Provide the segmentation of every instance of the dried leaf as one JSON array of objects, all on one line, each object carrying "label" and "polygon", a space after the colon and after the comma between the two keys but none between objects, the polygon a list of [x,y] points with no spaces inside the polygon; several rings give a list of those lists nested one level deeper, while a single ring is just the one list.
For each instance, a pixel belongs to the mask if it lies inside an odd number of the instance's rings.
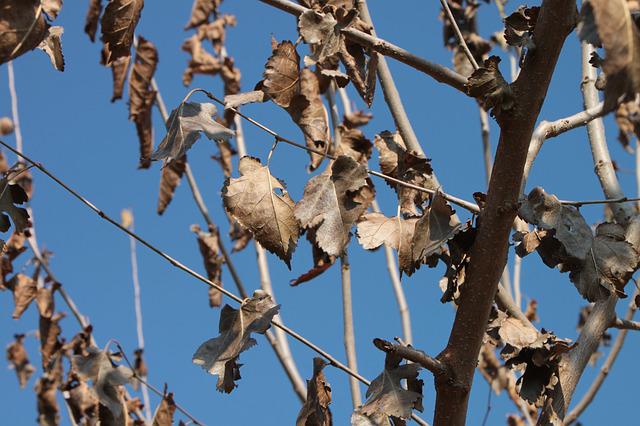
[{"label": "dried leaf", "polygon": [[187,160],[186,155],[178,159],[167,164],[162,170],[157,208],[157,214],[162,215],[172,200],[176,189],[179,184],[186,169]]},{"label": "dried leaf", "polygon": [[[224,260],[220,253],[219,242],[217,233],[211,232],[205,232],[197,225],[192,225],[190,230],[196,234],[200,253],[203,259],[205,269],[209,280],[221,285],[222,267]],[[222,297],[222,292],[210,286],[209,291],[209,302],[211,307],[216,307],[221,305]]]},{"label": "dried leaf", "polygon": [[14,125],[12,120],[8,117],[0,117],[0,136],[5,136],[10,134],[13,133],[14,129]]},{"label": "dried leaf", "polygon": [[235,220],[228,215],[230,223],[229,235],[234,244],[232,248],[232,254],[243,250],[248,244],[252,239],[252,235],[250,231],[241,225]]},{"label": "dried leaf", "polygon": [[150,158],[155,161],[163,159],[166,163],[184,156],[191,147],[198,139],[202,131],[210,140],[227,140],[236,134],[212,119],[212,117],[217,111],[215,105],[208,103],[197,103],[187,102],[181,103],[179,107],[173,110],[167,122],[167,134],[163,139],[155,151]]},{"label": "dried leaf", "polygon": [[[398,132],[394,133],[384,131],[375,137],[374,143],[379,152],[379,160],[381,169],[383,173],[400,180],[428,189],[435,190],[439,188],[433,180],[433,171],[430,164],[430,160],[413,152],[408,151],[403,140]],[[418,208],[422,208],[423,203],[429,199],[428,193],[398,185],[392,182],[386,182],[397,192],[402,214],[410,216],[421,216]]]},{"label": "dried leaf", "polygon": [[361,110],[357,110],[350,113],[344,113],[343,124],[348,128],[355,128],[363,126],[369,123],[373,116],[370,112],[366,112]]},{"label": "dried leaf", "polygon": [[595,301],[608,297],[610,293],[614,293],[620,297],[625,298],[624,287],[638,267],[640,255],[625,238],[624,227],[614,223],[601,223],[596,229],[596,235],[590,248],[583,267],[570,273],[570,279],[576,286],[579,292],[589,301]]},{"label": "dried leaf", "polygon": [[324,375],[322,370],[326,366],[326,362],[322,358],[316,357],[313,360],[313,377],[307,381],[307,398],[298,415],[296,422],[296,426],[333,426],[332,415],[329,406],[331,402],[331,388]]},{"label": "dried leaf", "polygon": [[59,338],[62,332],[59,322],[61,320],[65,317],[65,313],[57,313],[57,314],[49,318],[42,316],[39,317],[39,330],[40,338],[43,370],[48,371],[52,360],[55,361],[55,358],[60,358],[58,355],[59,350],[63,347],[63,343]]},{"label": "dried leaf", "polygon": [[532,39],[540,8],[538,7],[533,7],[529,8],[525,6],[519,6],[517,10],[504,19],[505,26],[504,37],[507,45],[528,48],[533,48],[535,45]]},{"label": "dried leaf", "polygon": [[164,395],[161,402],[157,408],[153,419],[152,426],[172,426],[174,414],[176,410],[176,405],[173,399],[173,394],[174,393],[170,392]]},{"label": "dried leaf", "polygon": [[369,108],[372,104],[375,90],[376,78],[376,72],[378,60],[378,54],[372,50],[368,50],[369,58],[368,60],[362,47],[353,43],[343,43],[340,48],[339,55],[340,59],[344,66],[347,74],[352,83]]},{"label": "dried leaf", "polygon": [[105,52],[105,65],[109,66],[118,59],[124,57],[129,57],[131,53],[130,51],[133,40],[135,29],[138,23],[142,9],[144,5],[144,0],[110,0],[106,7],[101,20],[101,29]]},{"label": "dried leaf", "polygon": [[259,160],[251,157],[243,157],[239,164],[240,177],[226,179],[223,191],[223,200],[226,210],[244,227],[250,230],[258,242],[265,248],[279,257],[290,267],[291,255],[295,249],[300,230],[294,215],[294,203],[285,188],[284,184],[272,176],[268,166],[262,166]]},{"label": "dried leaf", "polygon": [[55,306],[53,294],[59,287],[59,284],[55,283],[50,287],[42,287],[37,289],[36,302],[40,316],[46,318],[51,318],[55,310]]},{"label": "dried leaf", "polygon": [[62,52],[61,37],[64,31],[62,26],[55,26],[48,28],[47,33],[45,38],[37,47],[45,52],[49,57],[54,68],[59,71],[64,71],[65,67],[64,57]]},{"label": "dried leaf", "polygon": [[15,341],[7,346],[6,353],[7,360],[11,364],[11,368],[15,369],[19,384],[21,389],[25,387],[29,379],[36,370],[34,366],[29,362],[28,355],[23,343],[25,336],[24,334],[16,334],[14,337]]},{"label": "dried leaf", "polygon": [[184,29],[189,29],[197,27],[208,22],[208,19],[211,14],[215,14],[222,0],[194,0],[191,13],[190,19]]},{"label": "dried leaf", "polygon": [[12,315],[13,319],[19,319],[21,316],[35,298],[37,294],[37,286],[35,281],[31,278],[23,274],[19,273],[14,276],[6,285],[13,293],[14,305],[15,307]]},{"label": "dried leaf", "polygon": [[121,57],[111,63],[110,67],[112,72],[113,88],[113,92],[111,102],[115,102],[117,100],[122,98],[124,90],[124,85],[126,81],[128,73],[130,61],[130,55],[125,57]]},{"label": "dried leaf", "polygon": [[[145,361],[143,355],[145,349],[139,348],[134,351],[134,372],[137,377],[146,378],[148,374],[148,369]],[[139,381],[135,380],[132,382],[132,386],[135,391],[137,391],[140,385]]]},{"label": "dried leaf", "polygon": [[126,413],[124,409],[124,401],[118,389],[122,385],[129,383],[133,377],[133,371],[122,365],[116,366],[108,353],[94,346],[87,348],[88,356],[77,355],[73,356],[71,360],[74,369],[80,378],[84,380],[91,379],[98,398],[101,404],[108,408],[116,419],[126,418]]},{"label": "dried leaf", "polygon": [[502,111],[510,110],[513,107],[515,99],[510,86],[505,80],[500,72],[498,65],[501,59],[496,56],[492,56],[484,61],[483,66],[474,71],[472,75],[468,78],[466,85],[468,95],[476,98],[483,108],[488,111],[491,110],[491,115],[494,116],[500,115]]},{"label": "dried leaf", "polygon": [[61,387],[62,394],[70,410],[76,424],[89,425],[95,425],[98,421],[98,408],[99,404],[96,392],[83,381],[78,379],[77,375],[72,371],[70,371],[68,380]]},{"label": "dried leaf", "polygon": [[578,32],[580,39],[597,45],[601,43],[605,51],[605,56],[603,68],[607,81],[605,89],[605,109],[610,110],[615,108],[620,98],[625,95],[632,99],[640,90],[640,33],[632,17],[626,0],[587,0],[583,4]]},{"label": "dried leaf", "polygon": [[63,1],[61,0],[42,0],[42,6],[43,10],[51,20],[55,20],[61,10]]},{"label": "dried leaf", "polygon": [[265,93],[261,90],[255,90],[253,91],[230,95],[225,96],[224,101],[225,105],[225,109],[230,108],[236,108],[245,104],[250,103],[258,102],[259,103],[264,102]]},{"label": "dried leaf", "polygon": [[38,381],[35,386],[35,390],[37,399],[37,404],[38,416],[37,421],[40,426],[58,426],[60,422],[59,408],[56,399],[57,381],[46,374],[44,374]]},{"label": "dried leaf", "polygon": [[84,31],[89,37],[92,42],[96,41],[95,40],[95,36],[97,31],[100,15],[102,10],[102,0],[89,0],[89,8],[86,15]]},{"label": "dried leaf", "polygon": [[295,216],[304,229],[316,229],[318,246],[328,255],[337,256],[341,255],[349,241],[351,227],[366,210],[374,197],[374,189],[368,178],[366,167],[360,165],[350,157],[341,156],[328,165],[326,171],[310,179],[305,188],[303,197],[295,207]]},{"label": "dried leaf", "polygon": [[186,87],[191,83],[195,74],[215,76],[223,69],[223,63],[219,58],[215,57],[205,50],[202,46],[200,38],[196,35],[194,35],[185,41],[182,46],[182,50],[188,52],[191,56],[189,63],[183,74],[183,83]]},{"label": "dried leaf", "polygon": [[329,57],[335,55],[340,49],[341,44],[344,43],[344,37],[340,31],[344,26],[338,24],[338,22],[332,14],[318,12],[312,9],[310,9],[300,14],[298,21],[298,29],[301,36],[307,44],[313,45],[313,60],[322,63]]},{"label": "dried leaf", "polygon": [[340,135],[339,143],[334,153],[336,155],[345,155],[351,157],[359,163],[366,166],[372,154],[373,145],[369,139],[365,136],[363,132],[358,129],[352,128],[348,128],[341,124],[337,129]]},{"label": "dried leaf", "polygon": [[298,94],[299,76],[299,64],[300,58],[293,43],[287,40],[281,42],[274,48],[271,56],[265,65],[263,85],[262,83],[262,89],[266,95],[270,97],[276,104],[284,108],[288,108],[295,95]]},{"label": "dried leaf", "polygon": [[619,140],[626,151],[630,153],[632,152],[631,135],[635,135],[637,141],[640,134],[640,106],[636,99],[620,103],[615,112],[616,123],[618,124],[619,130],[618,140]]},{"label": "dried leaf", "polygon": [[515,232],[512,238],[515,242],[519,242],[515,249],[516,254],[521,257],[524,257],[529,254],[537,250],[540,246],[544,238],[548,236],[548,231],[534,229],[534,230],[527,232],[523,232],[519,231]]},{"label": "dried leaf", "polygon": [[38,46],[46,36],[49,25],[46,21],[45,16],[43,13],[35,14],[40,4],[40,0],[23,0],[19,1],[7,0],[0,0],[0,9],[3,13],[0,17],[0,65],[12,59],[16,58]]},{"label": "dried leaf", "polygon": [[220,54],[225,43],[226,33],[226,26],[235,26],[237,23],[236,17],[232,15],[224,14],[219,16],[212,22],[205,22],[197,27],[197,37],[201,40],[208,40],[213,46],[215,51]]},{"label": "dried leaf", "polygon": [[258,343],[251,337],[251,333],[263,334],[270,328],[272,319],[278,312],[280,305],[276,305],[268,294],[260,290],[256,290],[252,297],[244,300],[239,310],[235,309],[228,305],[223,308],[220,315],[219,329],[220,335],[203,343],[196,351],[193,357],[193,363],[199,365],[211,374],[218,376],[216,388],[229,394],[236,386],[235,381],[239,371],[239,366],[236,361],[240,353]]}]

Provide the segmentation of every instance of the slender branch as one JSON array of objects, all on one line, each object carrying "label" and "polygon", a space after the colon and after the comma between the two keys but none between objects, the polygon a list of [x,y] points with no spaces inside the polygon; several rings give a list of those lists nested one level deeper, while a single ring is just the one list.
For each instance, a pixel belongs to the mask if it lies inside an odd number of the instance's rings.
[{"label": "slender branch", "polygon": [[374,345],[379,349],[387,353],[393,353],[409,361],[419,364],[436,376],[440,376],[448,374],[447,370],[444,364],[437,359],[426,354],[422,351],[414,348],[410,345],[402,344],[394,344],[388,341],[377,338],[373,340]]},{"label": "slender branch", "polygon": [[[349,368],[357,372],[357,361],[352,304],[351,279],[350,266],[347,253],[346,252],[340,257],[341,269],[342,299],[343,317],[343,339]],[[350,388],[353,407],[356,408],[361,405],[361,395],[359,383],[354,377],[350,377]]]},{"label": "slender branch", "polygon": [[15,86],[15,81],[14,72],[13,61],[9,61],[7,65],[8,81],[9,88],[11,101],[12,119],[14,125],[14,129],[16,142],[16,147],[18,151],[22,152],[23,146],[23,140],[22,136],[20,123],[18,109],[18,99]]},{"label": "slender branch", "polygon": [[478,64],[470,50],[468,46],[452,12],[449,5],[447,0],[439,0],[444,10],[446,15],[452,26],[457,37],[459,46],[462,48],[467,58],[475,70],[479,68]]},{"label": "slender branch", "polygon": [[578,207],[586,205],[607,204],[615,204],[640,201],[640,198],[636,197],[637,198],[630,198],[625,196],[621,196],[623,197],[609,199],[597,200],[573,201],[564,200],[560,200],[561,204],[574,206]]},{"label": "slender branch", "polygon": [[[348,39],[368,48],[372,49],[383,55],[391,57],[430,76],[440,82],[448,85],[466,94],[465,86],[467,79],[463,76],[448,68],[422,58],[400,47],[381,39],[352,28],[346,28],[341,31]],[[290,14],[297,16],[303,13],[309,9],[287,0],[260,0],[260,1]]]},{"label": "slender branch", "polygon": [[564,425],[570,425],[580,416],[593,400],[610,371],[624,343],[629,330],[640,330],[640,323],[632,321],[636,308],[634,299],[640,292],[636,289],[631,299],[624,319],[616,319],[612,326],[621,329],[616,338],[606,359],[596,377],[585,394],[579,402],[570,412],[565,418]]},{"label": "slender branch", "polygon": [[488,115],[486,111],[482,107],[478,107],[481,125],[481,134],[482,140],[483,156],[486,178],[487,186],[490,180],[492,165],[492,160],[490,140],[490,129]]}]

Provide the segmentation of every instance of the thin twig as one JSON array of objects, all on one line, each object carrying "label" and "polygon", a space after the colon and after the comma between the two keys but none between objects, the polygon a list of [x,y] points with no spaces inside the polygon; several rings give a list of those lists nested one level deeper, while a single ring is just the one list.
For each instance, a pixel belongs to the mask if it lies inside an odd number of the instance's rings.
[{"label": "thin twig", "polygon": [[[346,252],[340,257],[341,269],[342,299],[343,317],[343,338],[348,365],[353,371],[357,371],[357,357],[356,352],[352,302],[351,279],[350,266],[347,253]],[[356,408],[361,405],[361,395],[360,386],[358,382],[354,377],[350,377],[350,388],[353,407]]]},{"label": "thin twig", "polygon": [[[610,327],[619,329],[624,330],[633,330],[637,331],[640,330],[640,322],[636,321],[632,321],[627,318],[623,319],[617,318],[612,323]],[[632,309],[631,304],[629,309]],[[631,302],[633,304],[633,298]]]},{"label": "thin twig", "polygon": [[445,365],[436,358],[430,356],[420,350],[414,348],[410,345],[406,344],[399,339],[398,338],[399,344],[394,344],[388,341],[377,338],[373,340],[374,345],[379,349],[387,353],[393,353],[404,359],[420,365],[432,373],[436,376],[440,376],[448,374]]},{"label": "thin twig", "polygon": [[487,186],[490,180],[492,165],[492,160],[490,140],[490,130],[488,114],[482,107],[478,107],[481,125],[481,132],[483,156]]},{"label": "thin twig", "polygon": [[[357,43],[365,47],[370,48],[383,55],[391,57],[432,77],[437,81],[448,85],[466,94],[465,85],[467,81],[465,77],[446,67],[429,61],[387,41],[352,28],[346,28],[341,31],[348,39]],[[296,16],[300,15],[309,9],[287,0],[259,0],[262,2]]]},{"label": "thin twig", "polygon": [[[635,305],[635,298],[640,293],[637,288],[632,296],[624,319],[617,319],[613,326],[621,329],[617,336],[605,361],[601,367],[596,377],[582,398],[564,419],[564,425],[571,425],[584,411],[594,399],[604,381],[608,375],[619,353],[622,348],[629,330],[640,330],[640,324],[632,321],[633,316],[637,308]],[[623,325],[630,325],[632,324],[638,328],[634,328],[620,327]]]},{"label": "thin twig", "polygon": [[15,137],[16,143],[16,147],[18,151],[22,152],[23,146],[23,142],[20,123],[18,109],[18,99],[15,86],[15,81],[14,72],[13,61],[9,61],[7,65],[8,81],[9,88],[11,100],[12,119],[14,126]]},{"label": "thin twig", "polygon": [[459,46],[462,48],[467,58],[476,71],[479,67],[479,66],[468,46],[452,12],[449,5],[447,0],[439,0],[453,28],[457,38]]}]

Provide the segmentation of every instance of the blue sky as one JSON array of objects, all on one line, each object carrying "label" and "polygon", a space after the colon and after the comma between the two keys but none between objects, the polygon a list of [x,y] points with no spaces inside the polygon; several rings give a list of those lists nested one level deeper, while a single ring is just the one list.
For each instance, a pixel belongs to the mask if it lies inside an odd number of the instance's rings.
[{"label": "blue sky", "polygon": [[[118,218],[121,208],[133,208],[138,234],[200,272],[202,263],[190,225],[196,223],[204,226],[184,181],[163,217],[155,215],[161,165],[156,164],[149,170],[137,170],[138,148],[134,124],[128,121],[126,102],[111,103],[111,72],[99,65],[100,44],[92,44],[83,32],[87,2],[67,2],[56,23],[65,27],[63,44],[67,68],[63,74],[53,70],[46,55],[36,50],[14,61],[25,151],[108,213]],[[142,247],[138,249],[149,381],[160,387],[166,382],[176,399],[206,424],[254,424],[257,418],[265,425],[292,424],[300,406],[268,343],[260,337],[258,346],[242,354],[242,380],[230,396],[215,392],[215,379],[190,362],[192,354],[201,342],[217,334],[218,311],[208,308],[206,287]],[[94,325],[96,340],[101,344],[114,337],[132,353],[136,343],[128,238],[84,207],[40,173],[34,171],[35,191],[32,202],[39,243],[54,253],[51,268]],[[474,101],[391,59],[390,65],[414,128],[446,191],[468,199],[485,185],[478,112]],[[289,280],[307,270],[311,263],[310,247],[303,241],[295,252],[291,272],[274,256],[268,255],[273,284],[285,323],[344,361],[339,269],[334,267],[312,282],[291,289]],[[356,339],[360,373],[371,379],[382,369],[384,355],[370,344],[374,337],[390,339],[402,332],[382,250],[367,253],[352,239],[351,254]],[[237,14],[238,26],[227,33],[227,49],[243,72],[243,90],[250,90],[259,79],[270,52],[270,37],[296,40],[295,18],[258,2],[226,0],[221,11]],[[528,185],[540,186],[564,199],[603,198],[595,176],[585,129],[579,129],[547,142],[534,166]],[[179,47],[191,33],[182,31],[191,11],[191,2],[148,2],[145,6],[137,32],[157,45],[160,61],[156,76],[164,99],[172,109],[190,89],[183,86],[180,78],[189,58]],[[437,3],[420,1],[390,2],[370,0],[370,8],[379,35],[427,59],[449,66],[452,56],[442,45]],[[542,327],[555,331],[559,336],[574,338],[579,307],[585,304],[565,275],[545,267],[535,255],[523,260],[524,297],[538,300]],[[438,282],[443,266],[432,269],[424,268],[403,282],[411,310],[415,346],[435,355],[445,346],[454,314],[452,306],[441,304]],[[635,413],[635,399],[629,384],[639,377],[634,366],[640,343],[633,332],[597,398],[582,418],[585,425],[626,424]],[[580,51],[575,33],[568,37],[540,119],[555,119],[580,111]],[[219,195],[225,177],[210,157],[217,150],[204,139],[193,147],[189,159],[213,216],[224,232],[228,228]],[[0,367],[0,410],[13,426],[33,424],[35,416],[34,375],[24,391],[19,390],[13,370]],[[271,162],[273,174],[285,181],[294,200],[300,199],[307,175],[307,153],[285,145],[278,147]],[[18,322],[9,318],[13,305],[9,291],[0,295],[0,342],[9,343],[14,333],[37,330],[37,310],[32,306]],[[245,112],[291,139],[302,140],[300,132],[280,108],[270,103],[246,106]],[[627,195],[635,195],[634,158],[619,147],[615,124],[610,116],[605,119],[612,155],[620,167],[620,178]],[[348,382],[343,372],[327,367],[326,374],[333,388],[335,425],[347,424],[351,409]],[[477,376],[470,403],[469,424],[480,424],[487,408],[488,384]],[[248,289],[259,286],[253,245],[233,258]],[[392,130],[393,123],[378,90],[372,109],[375,119],[363,130],[371,138],[381,130]],[[265,159],[273,139],[250,125],[244,125],[249,154]],[[505,424],[506,414],[517,410],[504,395],[493,398],[488,425]],[[310,377],[314,352],[292,340],[292,349],[303,377]],[[482,6],[480,28],[484,37],[502,29],[493,5]],[[374,181],[383,211],[392,216],[396,210],[395,194],[381,181]],[[5,64],[0,67],[0,116],[11,115]],[[423,373],[426,410],[422,418],[431,420],[434,397],[431,375]],[[222,96],[219,78],[196,77],[191,87],[202,87]],[[583,213],[591,223],[601,219],[602,207],[583,207]],[[70,315],[60,323],[68,339],[79,329]],[[33,365],[39,365],[38,343],[31,337],[26,343]],[[576,395],[580,396],[598,370],[588,367]],[[156,145],[164,134],[159,114],[154,111]],[[491,144],[497,143],[497,127],[492,123]],[[222,279],[228,288],[234,289],[226,270]],[[68,311],[61,301],[57,310]]]}]

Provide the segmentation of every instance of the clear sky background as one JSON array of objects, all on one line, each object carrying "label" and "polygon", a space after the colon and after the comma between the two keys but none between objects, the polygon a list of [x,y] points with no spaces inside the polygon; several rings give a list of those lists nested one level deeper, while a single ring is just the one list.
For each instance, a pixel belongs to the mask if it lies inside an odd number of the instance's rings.
[{"label": "clear sky background", "polygon": [[[137,170],[139,143],[124,100],[111,104],[111,72],[98,64],[101,46],[90,41],[83,31],[87,2],[67,2],[56,22],[64,27],[63,45],[67,68],[63,74],[54,70],[45,54],[37,50],[14,61],[25,152],[32,156],[115,218],[124,207],[134,209],[136,232],[184,263],[202,272],[202,262],[190,224],[204,225],[184,181],[164,216],[156,215],[160,163],[147,170]],[[242,379],[231,395],[216,393],[215,379],[190,361],[199,344],[217,334],[219,312],[208,307],[206,287],[142,247],[138,249],[149,381],[160,388],[166,382],[177,400],[202,421],[209,425],[293,424],[300,406],[268,342],[258,336],[259,345],[241,355]],[[55,253],[50,266],[92,324],[99,344],[115,337],[131,352],[137,347],[128,238],[36,171],[32,205],[40,244]],[[446,191],[471,200],[472,192],[485,190],[478,111],[475,101],[394,60],[388,60],[415,131]],[[335,266],[315,280],[293,289],[287,283],[311,266],[310,246],[302,238],[289,270],[274,256],[268,255],[273,284],[285,323],[344,361],[339,268]],[[382,371],[384,355],[370,343],[375,336],[390,339],[401,334],[400,319],[386,269],[383,250],[367,253],[353,239],[350,248],[359,371],[370,379]],[[236,14],[239,25],[227,32],[227,47],[243,74],[243,90],[250,90],[261,77],[264,63],[271,53],[270,38],[297,39],[295,18],[256,1],[226,0],[220,11]],[[585,129],[578,129],[546,143],[533,169],[528,185],[540,186],[566,200],[603,198],[593,168]],[[160,61],[156,75],[162,95],[170,108],[175,107],[189,90],[180,81],[189,56],[179,48],[191,32],[182,31],[191,11],[191,1],[147,1],[137,32],[157,44]],[[452,54],[443,47],[438,3],[414,0],[399,2],[370,0],[370,8],[379,35],[427,59],[450,66]],[[585,304],[566,276],[545,267],[535,254],[524,260],[522,281],[525,300],[537,299],[542,327],[574,339],[579,308]],[[445,346],[455,311],[450,304],[441,305],[438,281],[443,272],[443,266],[424,268],[403,281],[412,317],[415,346],[435,355]],[[630,388],[639,376],[636,364],[640,341],[633,331],[599,395],[581,419],[585,425],[626,424],[636,417],[637,398]],[[581,110],[579,42],[575,33],[568,37],[540,119],[556,119]],[[211,142],[202,139],[190,152],[190,162],[213,216],[226,236],[227,224],[221,205],[220,192],[224,179],[218,165],[209,158],[217,150]],[[15,374],[5,366],[0,369],[0,424],[32,425],[36,416],[33,375],[25,390],[19,390]],[[307,153],[285,145],[278,147],[272,161],[272,173],[286,182],[293,199],[299,201],[307,178]],[[14,333],[37,330],[37,311],[33,305],[18,322],[9,318],[14,305],[9,291],[0,295],[0,343],[9,344]],[[247,106],[244,112],[290,138],[302,141],[301,134],[283,110],[271,103]],[[346,425],[352,409],[347,378],[341,371],[329,367],[325,371],[333,390],[335,425]],[[612,155],[620,167],[620,178],[627,195],[635,195],[634,158],[622,150],[616,140],[617,130],[611,116],[605,119]],[[472,391],[468,424],[480,424],[487,408],[488,384],[478,375]],[[260,286],[252,245],[233,258],[248,289]],[[382,130],[393,130],[393,124],[379,89],[372,110],[375,118],[364,130],[369,139]],[[244,126],[249,153],[264,160],[273,139],[248,124]],[[502,29],[494,4],[481,6],[480,32],[485,38]],[[504,395],[492,398],[489,425],[505,425],[506,414],[517,410]],[[310,377],[314,352],[292,340],[292,350],[303,377]],[[384,213],[396,214],[395,195],[382,181],[374,181]],[[0,116],[11,115],[6,64],[0,67]],[[435,394],[430,373],[424,373],[425,419],[431,420]],[[223,95],[219,78],[196,77],[192,85]],[[38,341],[32,336],[25,341],[33,365],[39,366]],[[79,329],[72,316],[61,321],[64,337],[71,338]],[[582,212],[592,224],[602,218],[602,206],[584,207]],[[598,370],[588,367],[575,396],[580,397]],[[154,111],[155,144],[164,136],[160,115]],[[497,128],[492,121],[491,146],[497,143]],[[226,271],[222,279],[229,289],[235,289]],[[508,74],[507,61],[503,59],[502,72]],[[57,309],[69,312],[60,300]],[[510,13],[519,3],[508,3]],[[469,215],[458,208],[463,219]],[[69,423],[63,410],[63,424]]]}]

